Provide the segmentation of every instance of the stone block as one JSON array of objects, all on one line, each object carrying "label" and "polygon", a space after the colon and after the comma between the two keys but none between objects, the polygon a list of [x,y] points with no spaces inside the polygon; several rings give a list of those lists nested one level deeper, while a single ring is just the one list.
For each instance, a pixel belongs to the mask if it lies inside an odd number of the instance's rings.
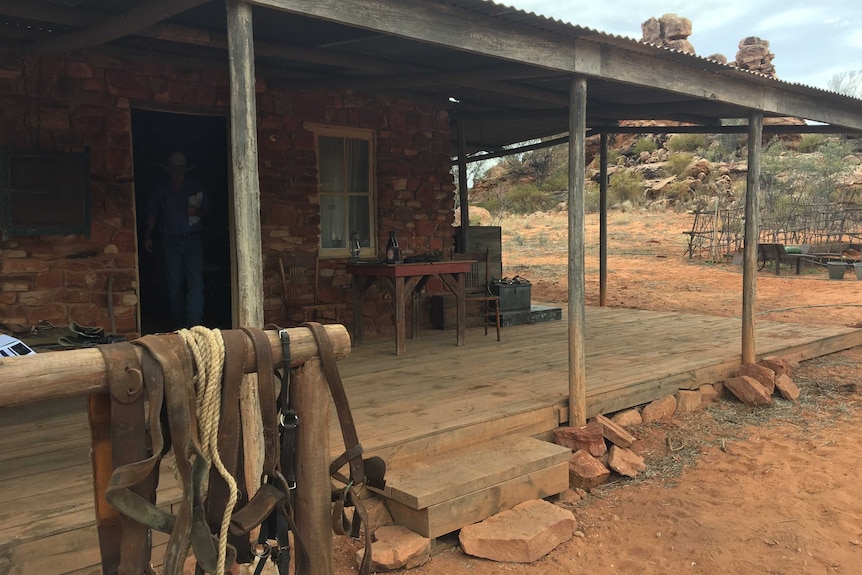
[{"label": "stone block", "polygon": [[771,402],[771,394],[754,378],[747,376],[738,376],[728,380],[725,385],[730,392],[746,405],[750,407],[758,405],[769,405]]},{"label": "stone block", "polygon": [[626,427],[636,425],[641,425],[643,421],[641,414],[635,409],[630,409],[616,413],[610,420],[621,426]]},{"label": "stone block", "polygon": [[[371,547],[371,572],[390,571],[403,568],[408,569],[422,565],[430,559],[431,541],[403,526],[392,525],[379,527],[374,534],[374,542]],[[364,558],[365,548],[357,550],[355,558],[359,566]]]},{"label": "stone block", "polygon": [[758,363],[762,366],[772,370],[775,374],[776,378],[783,374],[791,376],[791,366],[784,358],[776,356],[767,356],[760,360]]},{"label": "stone block", "polygon": [[742,376],[748,376],[758,381],[767,391],[771,395],[774,391],[775,385],[774,381],[775,377],[775,373],[773,370],[758,364],[744,364],[740,366],[739,375]]},{"label": "stone block", "polygon": [[532,563],[547,554],[560,544],[569,540],[578,526],[572,512],[542,500],[534,500],[522,503],[509,510],[502,512],[476,524],[465,527],[460,532],[459,539],[463,550],[467,554],[496,561],[524,563]]},{"label": "stone block", "polygon": [[704,406],[708,405],[709,403],[716,402],[720,400],[720,394],[716,387],[710,384],[706,384],[699,387],[699,390],[701,398],[701,405]]},{"label": "stone block", "polygon": [[702,403],[701,392],[698,390],[679,390],[676,397],[677,401],[677,406],[676,411],[680,413],[688,413],[696,411],[702,407]]},{"label": "stone block", "polygon": [[646,471],[646,465],[642,458],[629,449],[620,447],[612,444],[608,457],[608,466],[614,471],[624,476],[634,478],[641,472]]},{"label": "stone block", "polygon": [[669,418],[673,416],[676,410],[677,404],[676,400],[674,396],[666,396],[655,400],[645,406],[641,414],[644,423],[649,423]]},{"label": "stone block", "polygon": [[569,462],[569,479],[570,487],[589,490],[603,483],[610,476],[610,471],[597,459],[591,455],[585,450],[578,450],[572,457]]},{"label": "stone block", "polygon": [[564,447],[568,447],[573,451],[577,451],[583,449],[595,457],[599,457],[603,455],[608,451],[604,439],[602,426],[593,421],[582,427],[561,427],[554,430],[555,443]]},{"label": "stone block", "polygon": [[800,395],[800,390],[788,375],[785,373],[775,378],[775,387],[784,399],[791,401],[796,401]]}]

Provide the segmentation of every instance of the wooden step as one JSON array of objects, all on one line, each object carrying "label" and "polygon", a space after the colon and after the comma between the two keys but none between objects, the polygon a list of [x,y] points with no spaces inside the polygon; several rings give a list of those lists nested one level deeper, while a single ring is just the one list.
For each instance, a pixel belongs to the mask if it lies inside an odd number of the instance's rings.
[{"label": "wooden step", "polygon": [[378,493],[386,498],[394,521],[430,538],[437,537],[484,519],[524,501],[553,495],[568,489],[568,463],[572,450],[554,444],[523,436],[509,436],[497,440],[424,457],[399,460],[387,470],[387,487]]}]

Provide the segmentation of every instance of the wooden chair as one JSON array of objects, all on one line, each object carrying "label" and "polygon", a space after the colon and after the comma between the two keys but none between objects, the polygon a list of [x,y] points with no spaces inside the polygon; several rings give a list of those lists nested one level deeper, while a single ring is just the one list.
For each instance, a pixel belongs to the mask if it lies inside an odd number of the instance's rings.
[{"label": "wooden chair", "polygon": [[320,303],[318,294],[320,271],[319,255],[315,255],[313,277],[309,277],[309,267],[301,265],[288,266],[286,272],[282,256],[279,256],[279,266],[285,310],[298,309],[302,311],[304,322],[313,321],[323,323],[330,321],[341,324],[341,313],[348,305],[344,303]]},{"label": "wooden chair", "polygon": [[[500,341],[500,329],[501,325],[500,308],[500,297],[490,293],[490,276],[491,264],[489,247],[484,252],[468,253],[453,253],[453,259],[460,260],[471,260],[475,261],[466,277],[466,302],[480,302],[483,306],[483,312],[482,321],[486,337],[489,325],[496,325],[497,341]],[[489,319],[492,313],[495,319],[494,324]]]}]

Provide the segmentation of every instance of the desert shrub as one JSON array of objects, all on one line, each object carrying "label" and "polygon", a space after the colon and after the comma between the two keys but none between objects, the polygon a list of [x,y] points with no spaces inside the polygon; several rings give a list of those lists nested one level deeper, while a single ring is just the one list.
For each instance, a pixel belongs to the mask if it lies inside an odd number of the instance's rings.
[{"label": "desert shrub", "polygon": [[662,193],[665,197],[679,201],[685,201],[691,198],[694,194],[689,184],[685,181],[676,181],[671,183],[662,190]]},{"label": "desert shrub", "polygon": [[706,135],[702,134],[675,134],[669,138],[666,144],[667,149],[673,152],[693,152],[707,147]]},{"label": "desert shrub", "polygon": [[816,152],[826,141],[825,135],[819,134],[804,134],[801,138],[797,145],[797,151],[801,153],[807,153]]},{"label": "desert shrub", "polygon": [[656,142],[650,138],[641,138],[634,144],[633,150],[635,154],[639,154],[643,152],[647,152],[651,153],[656,150],[657,146]]},{"label": "desert shrub", "polygon": [[490,198],[481,202],[477,202],[476,206],[477,205],[486,209],[493,215],[498,215],[502,214],[503,210],[502,201],[498,198]]},{"label": "desert shrub", "polygon": [[563,168],[553,171],[544,181],[541,189],[547,191],[559,191],[568,189],[568,179],[567,166],[563,166]]},{"label": "desert shrub", "polygon": [[663,172],[664,172],[666,176],[681,176],[693,160],[694,158],[693,154],[684,152],[671,155],[665,164]]},{"label": "desert shrub", "polygon": [[608,204],[617,204],[629,201],[633,204],[638,205],[642,204],[644,199],[645,181],[642,174],[633,170],[621,170],[610,176],[608,188]]},{"label": "desert shrub", "polygon": [[554,197],[547,192],[536,189],[534,185],[517,185],[510,188],[505,197],[504,204],[507,210],[513,213],[517,213],[524,214],[547,210],[554,205]]},{"label": "desert shrub", "polygon": [[600,186],[595,182],[587,180],[584,191],[584,205],[585,213],[596,213],[600,211]]}]

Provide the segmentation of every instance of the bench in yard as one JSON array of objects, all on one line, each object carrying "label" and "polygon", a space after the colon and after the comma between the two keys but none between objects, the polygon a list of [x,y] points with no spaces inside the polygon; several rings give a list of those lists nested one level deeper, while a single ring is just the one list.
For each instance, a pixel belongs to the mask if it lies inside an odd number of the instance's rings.
[{"label": "bench in yard", "polygon": [[799,246],[788,246],[778,243],[758,243],[758,270],[762,270],[768,261],[775,261],[775,274],[780,276],[780,267],[781,263],[786,263],[790,265],[795,261],[795,272],[798,276],[801,272],[801,265],[804,260],[815,261],[816,258],[810,254],[810,245],[806,244]]}]

